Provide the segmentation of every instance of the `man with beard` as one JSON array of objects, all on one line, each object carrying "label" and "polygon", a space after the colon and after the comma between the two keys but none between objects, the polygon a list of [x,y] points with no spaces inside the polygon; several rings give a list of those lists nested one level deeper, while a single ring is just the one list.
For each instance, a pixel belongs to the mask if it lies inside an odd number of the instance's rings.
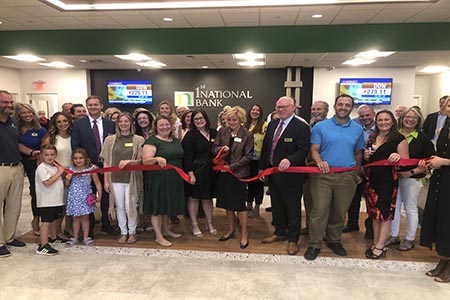
[{"label": "man with beard", "polygon": [[[313,206],[310,214],[309,225],[309,246],[304,255],[306,260],[315,260],[320,251],[322,239],[325,235],[328,246],[334,253],[344,257],[347,253],[341,243],[341,236],[345,221],[345,217],[356,189],[357,182],[361,180],[357,174],[361,166],[362,152],[364,145],[363,128],[354,122],[349,117],[355,103],[351,96],[344,94],[337,97],[334,104],[335,114],[333,118],[320,122],[313,127],[311,137],[311,156],[321,173],[310,175],[310,182],[313,193]],[[330,173],[332,167],[355,167],[358,169],[339,173]]]},{"label": "man with beard", "polygon": [[11,118],[13,111],[13,97],[8,91],[0,90],[0,139],[3,146],[0,152],[0,258],[10,256],[11,253],[7,247],[24,247],[26,243],[16,240],[14,237],[21,209],[24,175],[24,170],[21,162],[21,156],[19,150],[19,131],[18,122]]}]

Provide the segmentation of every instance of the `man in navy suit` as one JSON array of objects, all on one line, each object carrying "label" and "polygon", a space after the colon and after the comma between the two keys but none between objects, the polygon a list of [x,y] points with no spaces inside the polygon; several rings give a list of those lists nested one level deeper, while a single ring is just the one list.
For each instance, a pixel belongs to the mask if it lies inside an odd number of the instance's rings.
[{"label": "man in navy suit", "polygon": [[[107,136],[115,133],[115,123],[109,120],[102,118],[101,113],[103,106],[101,97],[92,95],[86,99],[86,105],[88,112],[88,116],[81,118],[75,122],[72,129],[71,142],[72,150],[79,148],[84,148],[88,154],[91,162],[101,168],[103,167],[103,163],[99,159],[99,154],[104,140]],[[101,201],[102,225],[102,231],[112,235],[118,234],[112,226],[111,226],[108,214],[109,204],[109,196],[103,188]],[[90,236],[92,237],[93,233],[92,232],[95,221],[92,214],[90,217]],[[104,175],[99,173],[99,177],[103,187],[104,185]]]},{"label": "man in navy suit", "polygon": [[[259,168],[261,171],[270,167],[278,167],[280,171],[284,171],[291,166],[304,166],[306,157],[308,156],[310,144],[310,130],[308,125],[296,118],[294,113],[296,108],[294,99],[285,96],[278,99],[276,103],[276,109],[280,118],[269,123],[264,139]],[[303,183],[305,179],[305,174],[293,173],[278,173],[269,176],[269,185],[273,218],[273,224],[275,228],[273,235],[262,240],[262,243],[271,243],[288,239],[287,253],[295,256],[298,252],[298,242],[300,234],[301,218],[301,201],[303,189]]]},{"label": "man in navy suit", "polygon": [[444,96],[439,99],[439,104],[440,110],[437,112],[432,113],[427,116],[424,122],[423,127],[423,132],[426,133],[433,142],[435,144],[437,140],[439,134],[438,133],[440,129],[444,126],[447,116],[445,104],[447,99],[450,96]]}]

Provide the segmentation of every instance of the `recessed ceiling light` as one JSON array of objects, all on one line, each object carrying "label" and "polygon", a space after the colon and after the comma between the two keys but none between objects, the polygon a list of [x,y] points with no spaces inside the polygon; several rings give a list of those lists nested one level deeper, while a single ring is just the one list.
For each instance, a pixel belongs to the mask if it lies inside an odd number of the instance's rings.
[{"label": "recessed ceiling light", "polygon": [[238,62],[236,63],[240,66],[248,67],[259,66],[265,66],[265,62],[264,61],[260,61],[248,60],[250,61],[244,61]]},{"label": "recessed ceiling light", "polygon": [[131,53],[127,55],[114,55],[114,56],[119,58],[123,60],[141,61],[146,60],[151,60],[151,58],[145,55],[137,53]]},{"label": "recessed ceiling light", "polygon": [[30,62],[45,61],[45,59],[33,55],[27,54],[18,54],[20,55],[10,56],[2,56],[9,59],[11,59],[21,61]]},{"label": "recessed ceiling light", "polygon": [[321,14],[314,14],[310,17],[317,19],[317,18],[321,18],[324,16]]},{"label": "recessed ceiling light", "polygon": [[167,17],[163,18],[163,21],[167,22],[171,22],[174,20],[172,19],[174,18]]},{"label": "recessed ceiling light", "polygon": [[390,51],[386,51],[368,50],[370,51],[366,51],[358,53],[355,57],[369,59],[373,59],[381,57],[387,57],[395,53],[395,52]]},{"label": "recessed ceiling light", "polygon": [[48,66],[48,67],[61,68],[66,68],[73,67],[75,66],[59,61],[54,61],[56,62],[46,63],[39,63],[39,65]]},{"label": "recessed ceiling light", "polygon": [[450,70],[450,67],[446,66],[427,66],[420,70],[419,71],[419,72],[424,73],[439,73],[443,72],[448,71]]},{"label": "recessed ceiling light", "polygon": [[145,67],[160,68],[165,66],[167,65],[161,62],[155,61],[148,61],[146,62],[141,62],[137,63],[137,65]]},{"label": "recessed ceiling light", "polygon": [[0,21],[0,25],[4,24],[2,23],[4,22]]},{"label": "recessed ceiling light", "polygon": [[233,57],[238,60],[250,60],[263,59],[265,58],[265,54],[264,53],[260,53],[246,52],[248,53],[233,54]]},{"label": "recessed ceiling light", "polygon": [[373,59],[372,59],[354,58],[353,59],[343,62],[344,65],[353,65],[355,66],[360,65],[364,65],[371,64],[377,61]]},{"label": "recessed ceiling light", "polygon": [[83,63],[87,63],[87,60],[85,59],[79,59],[79,62]]},{"label": "recessed ceiling light", "polygon": [[209,67],[205,65],[201,67],[204,69],[208,69]]}]

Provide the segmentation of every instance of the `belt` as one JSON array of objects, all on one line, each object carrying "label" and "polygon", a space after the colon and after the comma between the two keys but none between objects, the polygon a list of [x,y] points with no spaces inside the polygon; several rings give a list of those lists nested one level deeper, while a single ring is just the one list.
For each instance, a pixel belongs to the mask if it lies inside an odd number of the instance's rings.
[{"label": "belt", "polygon": [[0,163],[0,166],[3,167],[13,167],[19,165],[20,162],[16,162],[14,163]]}]

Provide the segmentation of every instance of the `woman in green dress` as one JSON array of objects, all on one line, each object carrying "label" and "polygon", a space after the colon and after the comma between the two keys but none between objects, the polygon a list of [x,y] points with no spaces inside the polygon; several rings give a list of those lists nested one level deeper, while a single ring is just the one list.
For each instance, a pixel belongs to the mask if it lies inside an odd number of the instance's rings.
[{"label": "woman in green dress", "polygon": [[[166,237],[178,238],[182,235],[172,232],[169,228],[169,217],[185,214],[185,207],[184,186],[183,181],[173,168],[168,170],[146,171],[144,182],[144,205],[143,210],[145,215],[151,215],[151,220],[156,236],[155,241],[162,246],[168,247],[173,244],[164,238]],[[163,168],[168,164],[170,164],[181,168],[184,153],[180,142],[173,135],[171,120],[165,116],[157,116],[154,121],[154,136],[152,136],[144,143],[142,155],[143,164],[150,165],[157,164]]]}]

